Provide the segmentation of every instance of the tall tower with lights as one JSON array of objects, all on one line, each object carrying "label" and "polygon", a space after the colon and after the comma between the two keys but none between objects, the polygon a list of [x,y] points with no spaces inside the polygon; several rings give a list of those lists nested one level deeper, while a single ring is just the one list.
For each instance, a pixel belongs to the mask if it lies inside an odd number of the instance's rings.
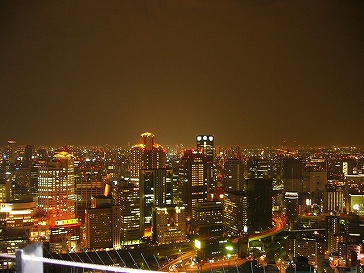
[{"label": "tall tower with lights", "polygon": [[140,143],[136,144],[131,147],[130,154],[131,155],[130,162],[130,177],[135,179],[139,179],[140,170],[145,169],[154,169],[165,168],[166,157],[166,153],[164,148],[159,144],[155,143],[155,135],[149,132],[146,132],[141,135]]},{"label": "tall tower with lights", "polygon": [[198,203],[207,201],[208,194],[207,193],[207,182],[205,168],[205,156],[200,152],[192,150],[186,150],[183,156],[180,161],[179,176],[179,196],[183,204],[187,205],[186,215],[187,219],[191,219],[192,215],[192,212],[196,205]]},{"label": "tall tower with lights", "polygon": [[38,200],[39,208],[43,210],[50,218],[51,220],[70,219],[75,217],[75,191],[74,168],[74,163],[73,156],[66,152],[57,153],[51,161],[45,162],[44,166],[39,167],[38,186]]},{"label": "tall tower with lights", "polygon": [[197,151],[201,152],[204,157],[205,155],[205,175],[207,183],[208,191],[215,187],[214,182],[213,176],[214,168],[214,159],[215,155],[214,140],[214,136],[212,135],[198,135],[196,138],[196,143]]},{"label": "tall tower with lights", "polygon": [[140,224],[142,233],[147,234],[150,229],[152,224],[153,212],[153,207],[162,207],[168,205],[172,205],[173,200],[172,199],[173,194],[172,189],[172,183],[173,173],[171,169],[163,168],[158,168],[160,169],[144,170],[140,171],[139,185],[140,189]]}]

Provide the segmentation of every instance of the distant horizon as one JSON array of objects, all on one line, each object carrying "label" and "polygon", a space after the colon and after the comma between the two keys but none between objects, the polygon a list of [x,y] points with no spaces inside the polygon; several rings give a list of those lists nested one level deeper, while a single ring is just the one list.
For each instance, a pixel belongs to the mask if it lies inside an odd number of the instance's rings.
[{"label": "distant horizon", "polygon": [[[357,149],[364,148],[364,146],[358,145],[337,145],[333,144],[327,145],[324,144],[320,145],[315,145],[295,143],[285,142],[286,143],[268,145],[264,144],[223,144],[215,143],[213,147],[221,147],[226,148],[238,146],[244,148],[279,148],[277,147],[285,148],[283,147],[290,148],[350,148],[355,148]],[[131,146],[138,143],[138,141],[132,142],[130,141],[126,143],[112,144],[108,143],[100,144],[79,144],[73,143],[53,144],[23,143],[19,143],[14,139],[8,139],[15,141],[15,146],[24,146],[28,145],[40,147],[47,147],[58,148],[70,146],[83,147],[83,146],[96,147],[108,146],[117,147],[126,147]],[[165,148],[169,147],[170,148],[181,145],[188,149],[189,148],[195,148],[197,143],[191,144],[181,143],[167,144],[156,141],[156,143],[160,144]],[[0,145],[2,147],[7,147],[7,141]]]}]

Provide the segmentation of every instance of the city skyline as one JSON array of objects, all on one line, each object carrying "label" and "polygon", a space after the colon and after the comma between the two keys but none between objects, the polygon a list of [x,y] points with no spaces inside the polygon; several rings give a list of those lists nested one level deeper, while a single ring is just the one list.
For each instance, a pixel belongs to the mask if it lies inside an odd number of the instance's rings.
[{"label": "city skyline", "polygon": [[0,85],[2,92],[0,121],[2,125],[0,142],[4,144],[12,138],[19,144],[46,145],[123,145],[136,143],[141,133],[148,131],[156,135],[157,141],[163,145],[183,143],[189,146],[194,145],[197,134],[210,134],[215,136],[215,145],[309,145],[364,146],[364,130],[360,123],[364,118],[361,104],[363,100],[364,52],[364,3],[360,1],[273,1],[266,0],[232,1],[126,1],[28,2],[0,1]]}]

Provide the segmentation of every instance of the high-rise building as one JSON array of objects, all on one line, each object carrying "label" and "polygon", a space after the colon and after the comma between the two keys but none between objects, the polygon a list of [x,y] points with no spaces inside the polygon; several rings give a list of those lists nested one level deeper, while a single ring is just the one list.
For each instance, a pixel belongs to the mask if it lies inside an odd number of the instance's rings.
[{"label": "high-rise building", "polygon": [[196,138],[196,143],[197,151],[201,152],[205,157],[204,166],[205,164],[205,174],[207,183],[208,191],[209,191],[216,187],[217,185],[215,184],[214,177],[214,161],[215,155],[214,140],[214,136],[212,135],[198,135]]},{"label": "high-rise building", "polygon": [[176,243],[185,242],[186,238],[186,226],[185,207],[179,206],[169,205],[171,206],[162,206],[153,208],[153,226],[152,241],[158,244],[171,244]]},{"label": "high-rise building", "polygon": [[198,235],[201,237],[218,237],[223,235],[223,206],[222,202],[209,201],[201,203],[197,203],[193,211],[192,220],[192,229],[196,235]]},{"label": "high-rise building", "polygon": [[52,161],[45,162],[44,166],[39,167],[38,196],[38,206],[43,212],[50,216],[49,218],[53,221],[61,219],[70,219],[75,217],[75,199],[74,192],[75,188],[74,177],[74,173],[73,156],[66,152],[56,153]]},{"label": "high-rise building", "polygon": [[327,249],[329,254],[332,253],[337,253],[339,249],[339,243],[344,243],[346,239],[346,221],[337,216],[326,216],[326,220],[325,218],[326,223],[325,227],[326,227]]},{"label": "high-rise building", "polygon": [[26,145],[24,150],[23,167],[27,167],[30,168],[32,164],[33,148],[33,146],[31,145]]},{"label": "high-rise building", "polygon": [[265,158],[257,157],[252,157],[247,160],[247,177],[252,179],[257,178],[272,178],[273,176],[272,164],[269,159]]},{"label": "high-rise building", "polygon": [[140,193],[140,219],[141,231],[151,228],[153,212],[153,207],[160,207],[172,204],[173,193],[172,189],[172,185],[173,173],[171,169],[161,168],[159,169],[148,169],[140,171],[139,185]]},{"label": "high-rise building", "polygon": [[138,180],[140,170],[147,169],[152,169],[165,168],[166,160],[166,153],[164,148],[159,144],[155,143],[154,139],[155,137],[153,133],[146,132],[141,135],[140,143],[133,145],[130,150],[130,177]]},{"label": "high-rise building", "polygon": [[244,191],[239,191],[237,192],[226,192],[224,195],[224,216],[223,214],[224,219],[223,224],[224,232],[233,236],[239,236],[243,232],[247,232],[248,217],[247,214],[247,199],[246,195]]},{"label": "high-rise building", "polygon": [[302,160],[298,158],[287,157],[283,159],[282,168],[282,178],[284,185],[284,190],[290,192],[296,192],[300,193],[303,192],[303,165]]},{"label": "high-rise building", "polygon": [[247,185],[246,193],[247,197],[247,207],[248,229],[249,232],[254,231],[259,231],[271,228],[272,222],[272,205],[273,187],[271,179],[265,179],[259,178],[257,179],[249,179],[246,181]]},{"label": "high-rise building", "polygon": [[112,201],[110,197],[103,196],[92,197],[91,208],[86,209],[85,217],[86,229],[86,248],[91,249],[120,248],[121,246],[120,210],[119,206],[112,205]]},{"label": "high-rise building", "polygon": [[81,222],[76,218],[72,219],[62,220],[57,220],[54,225],[50,228],[49,249],[51,253],[68,253],[73,250],[79,250],[78,246],[80,245],[82,235],[81,232]]},{"label": "high-rise building", "polygon": [[286,192],[285,194],[286,220],[288,225],[290,225],[290,228],[293,228],[294,223],[296,222],[298,216],[299,206],[298,201],[299,197],[297,192]]},{"label": "high-rise building", "polygon": [[214,147],[214,136],[212,135],[198,135],[196,138],[197,150],[201,152],[202,152],[202,154],[206,156],[207,160],[207,162],[209,162],[213,163],[214,161],[215,148]]},{"label": "high-rise building", "polygon": [[323,210],[324,212],[339,213],[343,213],[345,208],[345,196],[344,189],[345,191],[344,183],[336,181],[328,181],[330,182],[326,184],[323,196]]},{"label": "high-rise building", "polygon": [[126,180],[120,180],[113,188],[113,197],[115,204],[120,207],[120,214],[121,236],[121,240],[123,245],[128,245],[138,243],[140,242],[141,235],[140,222],[140,200],[139,187],[134,182]]},{"label": "high-rise building", "polygon": [[6,163],[10,165],[14,165],[16,161],[15,147],[16,141],[14,140],[9,140],[8,143],[6,154]]},{"label": "high-rise building", "polygon": [[16,169],[15,174],[15,183],[13,187],[13,196],[12,196],[14,200],[19,200],[29,198],[31,193],[31,169],[28,167],[21,167]]},{"label": "high-rise building", "polygon": [[85,209],[91,207],[91,197],[94,196],[100,196],[104,194],[105,185],[105,181],[99,181],[84,179],[86,180],[80,180],[76,182],[75,189],[75,195],[76,217],[80,219],[81,219],[83,223],[85,219]]},{"label": "high-rise building", "polygon": [[206,164],[204,164],[206,158],[201,152],[190,150],[186,150],[180,161],[179,176],[179,196],[183,203],[187,206],[186,211],[187,219],[191,219],[192,215],[192,211],[197,203],[207,201],[207,193],[208,189],[207,184],[207,179],[205,169]]},{"label": "high-rise building", "polygon": [[244,190],[244,184],[245,180],[244,175],[244,165],[242,161],[243,160],[238,159],[234,158],[236,159],[229,159],[224,162],[224,171],[223,186],[224,190],[229,191],[239,191]]}]

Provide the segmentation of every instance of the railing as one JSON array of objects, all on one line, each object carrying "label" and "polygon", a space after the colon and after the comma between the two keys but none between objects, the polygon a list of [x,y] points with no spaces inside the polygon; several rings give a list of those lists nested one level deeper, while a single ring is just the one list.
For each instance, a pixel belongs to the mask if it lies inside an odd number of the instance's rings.
[{"label": "railing", "polygon": [[[69,268],[68,272],[112,272],[135,273],[161,273],[157,271],[137,269],[133,268],[121,267],[110,265],[89,263],[72,261],[63,260],[43,257],[43,247],[42,243],[32,243],[21,249],[16,250],[16,254],[10,254],[0,253],[0,257],[9,260],[15,260],[16,265],[15,269],[17,273],[44,273],[44,264],[60,265],[60,266]],[[62,271],[66,273],[66,270]]]}]

